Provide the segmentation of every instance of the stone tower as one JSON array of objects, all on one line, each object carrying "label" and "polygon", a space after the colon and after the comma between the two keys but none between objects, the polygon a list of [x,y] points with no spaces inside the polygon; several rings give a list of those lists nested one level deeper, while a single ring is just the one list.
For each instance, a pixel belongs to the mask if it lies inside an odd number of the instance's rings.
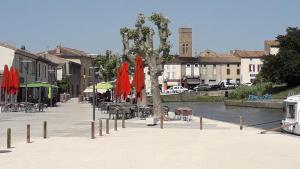
[{"label": "stone tower", "polygon": [[188,28],[184,27],[186,28],[179,28],[179,55],[181,56],[188,57],[192,57],[192,28]]}]

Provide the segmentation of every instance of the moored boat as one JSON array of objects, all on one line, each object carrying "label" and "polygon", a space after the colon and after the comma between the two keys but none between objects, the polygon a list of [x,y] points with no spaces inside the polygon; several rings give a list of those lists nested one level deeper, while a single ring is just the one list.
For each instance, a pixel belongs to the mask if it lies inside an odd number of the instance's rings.
[{"label": "moored boat", "polygon": [[300,118],[300,95],[292,95],[294,96],[289,96],[285,101],[284,99],[283,110],[285,114],[285,118],[282,122],[282,129],[283,131],[295,134],[300,135],[300,128],[299,124]]}]

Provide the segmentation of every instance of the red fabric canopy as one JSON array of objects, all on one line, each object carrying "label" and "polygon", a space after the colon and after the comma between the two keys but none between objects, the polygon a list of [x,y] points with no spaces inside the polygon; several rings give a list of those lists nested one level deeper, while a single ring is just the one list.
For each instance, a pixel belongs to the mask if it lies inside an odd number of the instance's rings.
[{"label": "red fabric canopy", "polygon": [[121,80],[122,73],[122,69],[123,68],[119,67],[117,69],[117,77],[115,85],[115,94],[116,98],[120,98],[121,96],[121,84],[122,78]]},{"label": "red fabric canopy", "polygon": [[121,84],[122,82],[121,89],[121,93],[123,97],[123,99],[126,99],[127,97],[130,93],[130,82],[128,68],[128,63],[126,62],[124,62],[122,66],[122,76],[121,80],[122,78]]},{"label": "red fabric canopy", "polygon": [[139,98],[140,98],[141,101],[142,99],[142,90],[143,90],[145,86],[144,79],[144,65],[143,60],[141,56],[136,56],[135,61],[136,66],[135,71],[133,82],[133,86],[135,87],[136,93],[136,99]]},{"label": "red fabric canopy", "polygon": [[13,67],[11,65],[9,76],[9,91],[11,95],[14,95],[16,93],[15,84],[15,72]]},{"label": "red fabric canopy", "polygon": [[18,69],[15,69],[15,86],[16,94],[19,90],[20,86],[20,78]]},{"label": "red fabric canopy", "polygon": [[4,93],[8,93],[9,85],[9,70],[7,65],[5,65],[4,68],[2,79],[1,88],[4,92]]}]

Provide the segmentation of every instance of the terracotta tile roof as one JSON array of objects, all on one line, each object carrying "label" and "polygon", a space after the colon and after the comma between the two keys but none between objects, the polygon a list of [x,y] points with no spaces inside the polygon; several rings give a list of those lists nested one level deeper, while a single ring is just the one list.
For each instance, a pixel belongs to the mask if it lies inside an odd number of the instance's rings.
[{"label": "terracotta tile roof", "polygon": [[172,60],[166,63],[166,64],[179,63],[192,63],[199,62],[199,59],[196,57],[188,57],[178,56],[174,56],[176,57]]},{"label": "terracotta tile roof", "polygon": [[50,54],[46,52],[40,52],[42,53],[37,53],[38,56],[43,58],[47,59],[56,64],[61,65],[66,64],[64,63],[68,62],[66,59],[58,57],[54,55]]},{"label": "terracotta tile roof", "polygon": [[57,47],[48,51],[48,53],[55,55],[68,56],[87,56],[89,55],[85,52],[77,49],[69,48],[61,46],[57,46]]},{"label": "terracotta tile roof", "polygon": [[278,47],[280,45],[279,41],[275,40],[265,40],[265,43],[270,46],[273,47]]},{"label": "terracotta tile roof", "polygon": [[16,47],[13,45],[6,43],[0,43],[0,46],[7,48],[8,48],[15,51],[16,52],[20,53],[35,59],[38,57],[37,55],[25,49],[24,51],[24,49],[20,49]]},{"label": "terracotta tile roof", "polygon": [[242,58],[260,58],[264,56],[265,56],[265,52],[263,51],[253,51],[239,50],[235,50],[233,53],[234,55]]},{"label": "terracotta tile roof", "polygon": [[220,54],[212,53],[210,54],[206,54],[199,57],[200,62],[203,63],[240,63],[240,58],[231,54]]}]

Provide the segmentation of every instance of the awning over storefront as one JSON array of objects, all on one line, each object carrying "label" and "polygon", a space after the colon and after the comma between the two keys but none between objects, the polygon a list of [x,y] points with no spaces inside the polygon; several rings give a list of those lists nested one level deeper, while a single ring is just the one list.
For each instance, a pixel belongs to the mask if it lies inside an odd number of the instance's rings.
[{"label": "awning over storefront", "polygon": [[179,84],[179,82],[167,82],[167,86],[178,86]]},{"label": "awning over storefront", "polygon": [[200,84],[200,79],[196,78],[198,79],[194,78],[193,79],[189,78],[191,79],[186,79],[187,84]]},{"label": "awning over storefront", "polygon": [[[48,83],[36,82],[35,83],[31,83],[27,84],[28,89],[29,88],[33,88],[44,87],[50,88],[48,87],[58,88],[58,86],[52,85]],[[26,87],[26,85],[26,84],[21,84],[20,87]]]}]

